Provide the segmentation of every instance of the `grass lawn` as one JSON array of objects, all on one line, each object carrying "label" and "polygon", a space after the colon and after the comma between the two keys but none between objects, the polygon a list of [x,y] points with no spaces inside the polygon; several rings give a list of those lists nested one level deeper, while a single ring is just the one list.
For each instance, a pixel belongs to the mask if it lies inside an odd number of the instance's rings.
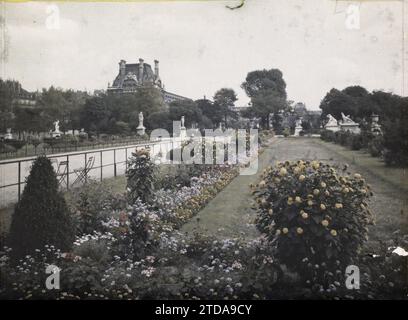
[{"label": "grass lawn", "polygon": [[379,158],[373,157],[368,153],[362,150],[357,151],[351,150],[345,147],[332,143],[328,143],[323,141],[319,139],[315,139],[315,142],[323,145],[327,148],[339,154],[348,159],[349,163],[355,165],[363,167],[379,178],[391,184],[395,187],[404,191],[408,192],[408,168],[403,168],[387,167],[383,161]]},{"label": "grass lawn", "polygon": [[[8,232],[14,210],[14,205],[11,205],[4,208],[0,208],[0,239]],[[101,183],[108,187],[115,193],[124,193],[126,189],[126,176],[117,176],[119,177],[104,179]],[[72,195],[72,190],[64,191],[64,196],[68,203],[71,199]]]}]

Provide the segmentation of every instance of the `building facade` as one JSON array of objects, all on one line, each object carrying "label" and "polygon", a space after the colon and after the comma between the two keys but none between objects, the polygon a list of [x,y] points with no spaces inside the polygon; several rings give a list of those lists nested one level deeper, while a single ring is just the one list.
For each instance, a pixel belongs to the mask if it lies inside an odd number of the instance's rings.
[{"label": "building facade", "polygon": [[154,70],[150,64],[145,63],[143,59],[139,59],[139,63],[128,63],[124,60],[119,61],[119,72],[111,85],[109,84],[107,89],[108,93],[121,94],[132,93],[136,92],[139,88],[147,86],[152,86],[160,90],[163,96],[164,101],[167,103],[180,100],[189,100],[191,99],[166,91],[159,74],[159,61],[154,59]]}]

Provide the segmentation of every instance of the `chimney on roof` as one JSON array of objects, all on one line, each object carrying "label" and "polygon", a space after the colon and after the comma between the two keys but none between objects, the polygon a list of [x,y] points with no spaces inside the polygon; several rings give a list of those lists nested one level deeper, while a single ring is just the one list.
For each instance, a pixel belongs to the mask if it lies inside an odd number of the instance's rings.
[{"label": "chimney on roof", "polygon": [[121,76],[124,76],[125,74],[126,61],[124,60],[120,60],[119,65],[119,72]]},{"label": "chimney on roof", "polygon": [[160,77],[159,76],[159,62],[158,60],[154,60],[155,66],[155,72],[154,70],[156,78]]},{"label": "chimney on roof", "polygon": [[140,58],[139,61],[139,82],[143,83],[143,79],[144,65],[144,60]]}]

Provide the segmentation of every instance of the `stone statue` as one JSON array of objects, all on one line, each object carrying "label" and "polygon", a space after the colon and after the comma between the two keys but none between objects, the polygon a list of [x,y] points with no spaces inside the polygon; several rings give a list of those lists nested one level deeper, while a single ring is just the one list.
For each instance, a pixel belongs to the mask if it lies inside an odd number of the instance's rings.
[{"label": "stone statue", "polygon": [[347,116],[342,112],[341,114],[343,123],[354,123],[354,121],[349,117],[351,116]]},{"label": "stone statue", "polygon": [[185,126],[185,117],[183,116],[181,116],[181,128],[184,128]]},{"label": "stone statue", "polygon": [[301,119],[297,119],[296,122],[296,127],[301,127],[302,125],[302,119],[300,118]]},{"label": "stone statue", "polygon": [[295,125],[295,129],[294,136],[299,136],[301,131],[303,130],[302,125],[302,118],[300,118],[296,120]]},{"label": "stone statue", "polygon": [[139,120],[139,124],[137,128],[136,128],[138,135],[144,135],[145,133],[145,129],[146,129],[143,124],[144,116],[143,118],[143,113],[141,112],[140,111],[138,116]]},{"label": "stone statue", "polygon": [[379,116],[374,114],[372,114],[371,119],[372,119],[371,124],[371,130],[375,135],[379,135],[383,133],[382,132],[380,124],[378,123],[379,121]]},{"label": "stone statue", "polygon": [[9,140],[13,139],[13,137],[11,132],[11,128],[7,128],[6,130],[6,134],[4,138],[5,140]]},{"label": "stone statue", "polygon": [[359,127],[359,124],[355,122],[348,116],[344,115],[344,113],[341,113],[342,119],[341,123],[340,121],[340,126],[341,130],[346,132],[348,131],[352,133],[358,134],[361,131]]},{"label": "stone statue", "polygon": [[53,123],[54,125],[54,131],[55,133],[59,133],[60,131],[59,123],[60,121],[58,120]]},{"label": "stone statue", "polygon": [[338,124],[337,120],[330,114],[327,115],[328,121],[326,124],[326,126],[337,126]]}]

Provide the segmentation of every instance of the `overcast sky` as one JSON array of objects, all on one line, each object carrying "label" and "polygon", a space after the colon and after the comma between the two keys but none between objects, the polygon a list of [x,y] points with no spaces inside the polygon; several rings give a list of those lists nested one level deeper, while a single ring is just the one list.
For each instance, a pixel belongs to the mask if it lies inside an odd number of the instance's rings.
[{"label": "overcast sky", "polygon": [[287,84],[288,98],[295,101],[304,101],[309,109],[316,109],[326,92],[333,87],[341,89],[350,85],[361,85],[370,90],[379,89],[402,94],[402,1],[376,1],[354,2],[360,9],[360,29],[350,29],[346,11],[353,2],[326,0],[247,0],[242,9],[228,10],[224,5],[235,5],[238,1],[203,1],[116,3],[57,3],[60,19],[60,29],[50,29],[46,26],[56,26],[50,3],[3,3],[2,14],[5,19],[2,38],[3,47],[1,66],[2,77],[17,79],[28,91],[54,86],[92,91],[96,89],[106,89],[108,82],[112,82],[118,72],[118,61],[124,59],[131,64],[141,58],[153,65],[154,58],[160,60],[160,75],[168,91],[193,98],[212,97],[215,91],[222,87],[231,87],[239,94],[239,106],[249,102],[240,86],[249,71],[257,69],[280,68]]}]

